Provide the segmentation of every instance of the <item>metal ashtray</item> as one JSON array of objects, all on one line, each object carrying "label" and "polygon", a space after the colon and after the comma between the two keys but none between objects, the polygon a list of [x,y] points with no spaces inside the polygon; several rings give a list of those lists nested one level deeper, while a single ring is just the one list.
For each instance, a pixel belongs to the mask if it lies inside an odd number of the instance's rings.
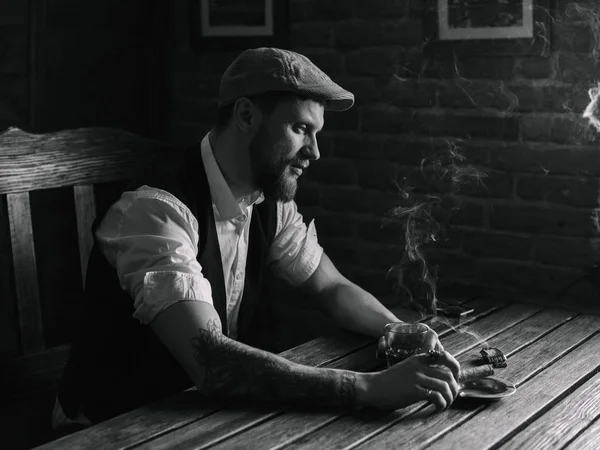
[{"label": "metal ashtray", "polygon": [[515,385],[507,381],[495,378],[481,378],[463,383],[462,383],[459,397],[490,399],[496,399],[512,395],[517,391]]}]

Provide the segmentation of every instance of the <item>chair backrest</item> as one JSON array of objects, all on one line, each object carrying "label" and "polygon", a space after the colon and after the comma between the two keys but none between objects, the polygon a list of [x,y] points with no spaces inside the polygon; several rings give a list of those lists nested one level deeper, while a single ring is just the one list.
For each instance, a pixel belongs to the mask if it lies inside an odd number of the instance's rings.
[{"label": "chair backrest", "polygon": [[38,135],[30,134],[16,128],[12,128],[0,135],[0,195],[6,195],[6,200],[12,248],[12,257],[22,355],[46,350],[41,312],[36,260],[29,192],[53,188],[72,187],[77,225],[80,271],[84,280],[88,257],[92,244],[91,225],[96,216],[95,184],[127,180],[159,166],[169,170],[179,163],[181,152],[159,142],[143,138],[122,130],[106,128],[85,128]]},{"label": "chair backrest", "polygon": [[[0,311],[15,311],[14,323],[18,336],[18,354],[0,355],[0,386],[12,395],[54,388],[68,352],[68,342],[57,346],[47,339],[41,297],[40,274],[49,267],[41,267],[36,261],[36,250],[40,244],[35,240],[31,198],[38,191],[72,188],[76,223],[70,225],[76,228],[79,259],[72,261],[81,277],[76,283],[83,283],[89,254],[93,243],[91,227],[96,215],[97,195],[96,186],[125,181],[158,168],[162,170],[175,170],[182,160],[182,151],[159,142],[141,137],[122,130],[106,128],[84,128],[44,134],[31,134],[12,127],[0,135],[0,197],[3,203],[0,212],[0,226],[8,224],[8,231],[0,232],[0,249],[11,249],[11,256],[0,255],[0,276],[5,279],[0,285]],[[11,283],[6,281],[6,273],[12,267],[13,275]],[[33,218],[43,218],[43,214],[34,214]],[[13,295],[5,294],[9,289]],[[43,264],[49,264],[46,257]]]}]

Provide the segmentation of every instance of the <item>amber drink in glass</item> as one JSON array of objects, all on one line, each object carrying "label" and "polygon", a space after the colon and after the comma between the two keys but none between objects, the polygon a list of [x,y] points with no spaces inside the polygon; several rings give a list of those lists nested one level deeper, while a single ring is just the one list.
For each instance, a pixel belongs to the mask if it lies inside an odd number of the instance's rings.
[{"label": "amber drink in glass", "polygon": [[422,349],[425,343],[425,336],[429,328],[425,325],[420,323],[388,323],[385,327],[385,332],[382,339],[388,367],[400,362],[409,357],[422,352]]}]

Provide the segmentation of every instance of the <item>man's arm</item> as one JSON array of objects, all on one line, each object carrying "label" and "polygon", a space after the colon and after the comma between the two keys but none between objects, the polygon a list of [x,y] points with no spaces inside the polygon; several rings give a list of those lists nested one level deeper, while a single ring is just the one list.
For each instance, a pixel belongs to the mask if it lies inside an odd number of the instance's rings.
[{"label": "man's arm", "polygon": [[218,396],[260,400],[292,401],[298,403],[350,406],[362,401],[361,396],[364,386],[363,374],[341,370],[309,367],[294,363],[281,357],[246,345],[222,335],[220,319],[213,306],[204,302],[192,301],[183,301],[175,304],[163,311],[149,324],[163,343],[182,365],[201,393],[210,396]]},{"label": "man's arm", "polygon": [[133,192],[128,192],[109,210],[96,235],[109,262],[117,268],[121,284],[131,295],[134,305],[134,315],[141,323],[148,324],[184,369],[200,391],[206,395],[338,405],[351,405],[360,400],[362,374],[346,371],[310,368],[290,362],[281,357],[244,345],[222,335],[220,319],[212,304],[211,289],[196,258],[198,242],[198,224],[188,208],[170,193],[152,188],[142,188]]},{"label": "man's arm", "polygon": [[410,358],[382,372],[364,373],[324,368],[314,368],[295,363],[273,354],[253,348],[228,338],[222,334],[218,315],[212,306],[204,302],[194,301],[181,301],[164,310],[149,324],[163,343],[185,369],[201,393],[210,396],[232,397],[265,401],[271,400],[298,403],[348,406],[357,405],[388,409],[396,409],[423,399],[433,402],[439,410],[451,404],[458,392],[457,382],[459,366],[455,359],[445,351],[435,363],[447,368],[433,367],[427,354]]},{"label": "man's arm", "polygon": [[[198,244],[197,222],[189,210],[174,197],[163,191],[148,188],[124,194],[121,200],[110,209],[96,234],[98,241],[104,244],[104,255],[118,270],[120,281],[134,301],[134,316],[151,327],[165,346],[178,361],[203,394],[262,400],[271,400],[338,405],[366,405],[395,409],[426,398],[442,409],[454,399],[458,388],[451,373],[431,366],[425,358],[411,358],[385,371],[377,373],[360,373],[332,369],[307,367],[250,347],[223,336],[219,317],[212,304],[210,286],[201,273],[201,268],[196,259],[196,248]],[[437,363],[448,366],[458,378],[458,363],[449,355],[445,353]],[[427,389],[436,392],[429,397]]]},{"label": "man's arm", "polygon": [[374,337],[383,335],[385,323],[401,321],[372,295],[347,279],[339,272],[327,255],[323,253],[318,267],[308,280],[302,285],[302,289],[310,295],[319,297],[318,304],[338,325],[355,332]]}]

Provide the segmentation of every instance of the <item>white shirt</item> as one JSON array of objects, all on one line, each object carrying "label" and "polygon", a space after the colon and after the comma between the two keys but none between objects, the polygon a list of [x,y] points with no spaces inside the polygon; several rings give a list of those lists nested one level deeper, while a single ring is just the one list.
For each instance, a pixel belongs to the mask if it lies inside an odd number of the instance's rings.
[{"label": "white shirt", "polygon": [[[123,193],[121,197],[108,211],[95,233],[100,248],[111,265],[117,269],[121,287],[131,295],[134,303],[134,316],[142,323],[150,323],[161,311],[182,300],[192,300],[213,303],[210,282],[202,275],[202,268],[196,259],[198,252],[198,222],[189,209],[171,193],[148,186],[142,186],[136,190]],[[222,260],[225,285],[229,337],[237,338],[237,323],[244,286],[250,223],[254,205],[263,201],[262,193],[257,192],[236,201],[224,178],[216,161],[207,134],[201,142],[201,153],[210,188],[216,227]],[[295,202],[277,203],[277,220],[274,240],[268,251],[268,266],[279,276],[296,285],[303,283],[314,273],[324,251],[318,243],[314,222],[306,226]]]},{"label": "white shirt", "polygon": [[[196,259],[198,251],[198,222],[187,207],[169,192],[143,185],[136,190],[123,193],[120,199],[110,207],[95,234],[99,247],[111,265],[117,269],[121,286],[134,300],[134,315],[140,322],[148,324],[163,310],[183,299],[213,303],[210,282],[202,275],[202,268]],[[258,192],[236,201],[217,164],[207,134],[201,142],[201,153],[210,189],[224,275],[229,336],[237,338],[237,322],[244,286],[250,222],[254,204],[262,202],[264,197]],[[275,237],[268,254],[268,265],[277,275],[298,286],[310,277],[319,264],[323,251],[318,242],[313,220],[307,228],[293,201],[288,203],[277,202],[277,219]],[[52,418],[53,428],[71,423],[92,424],[84,417],[68,419],[56,397]]]}]

